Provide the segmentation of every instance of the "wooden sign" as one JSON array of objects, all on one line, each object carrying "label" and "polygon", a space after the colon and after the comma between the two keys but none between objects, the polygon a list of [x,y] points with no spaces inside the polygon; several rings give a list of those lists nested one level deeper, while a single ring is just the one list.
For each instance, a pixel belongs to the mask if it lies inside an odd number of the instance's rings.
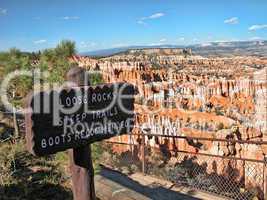
[{"label": "wooden sign", "polygon": [[114,84],[110,84],[93,87],[80,87],[68,89],[44,91],[33,95],[29,100],[28,107],[30,112],[26,113],[26,137],[28,150],[34,154],[40,156],[51,154],[73,148],[81,147],[94,142],[120,135],[130,133],[134,125],[134,86],[127,83],[118,83]]}]

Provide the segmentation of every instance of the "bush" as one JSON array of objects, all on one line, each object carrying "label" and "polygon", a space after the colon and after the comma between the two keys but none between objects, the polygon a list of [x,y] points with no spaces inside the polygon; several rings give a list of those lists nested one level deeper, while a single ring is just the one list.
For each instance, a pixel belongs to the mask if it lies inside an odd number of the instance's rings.
[{"label": "bush", "polygon": [[65,175],[65,165],[62,158],[60,157],[64,154],[58,154],[57,156],[39,157],[35,157],[26,151],[25,146],[25,139],[18,139],[15,144],[11,143],[0,143],[0,193],[1,199],[72,199],[72,195],[68,185],[70,184],[69,178]]},{"label": "bush", "polygon": [[171,182],[179,184],[183,183],[187,183],[188,171],[188,169],[183,166],[184,165],[179,164],[177,165],[172,169],[170,169],[167,173],[167,180],[171,181]]}]

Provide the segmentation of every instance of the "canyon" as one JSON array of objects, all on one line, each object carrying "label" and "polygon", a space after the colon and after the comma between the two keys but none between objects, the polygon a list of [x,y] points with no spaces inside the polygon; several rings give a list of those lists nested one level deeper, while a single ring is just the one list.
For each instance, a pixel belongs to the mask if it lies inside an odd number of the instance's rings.
[{"label": "canyon", "polygon": [[[170,150],[186,151],[198,154],[209,154],[219,156],[263,160],[267,152],[267,132],[267,58],[254,56],[213,57],[209,58],[194,54],[190,49],[155,49],[137,50],[133,49],[125,53],[121,53],[111,56],[102,58],[97,60],[89,57],[79,56],[73,56],[70,60],[90,71],[100,71],[103,76],[104,82],[128,82],[135,85],[137,94],[135,100],[136,124],[132,134],[116,137],[109,140],[113,141],[139,144],[141,135],[145,134],[145,144],[150,147],[159,148],[164,145]],[[244,184],[257,187],[256,182],[251,181],[251,177],[257,176],[257,174],[244,175],[248,181]],[[218,167],[217,173],[222,175],[230,161]],[[241,176],[246,168],[237,160],[235,165],[240,165],[239,169]],[[129,147],[114,147],[117,152],[126,151]],[[208,172],[212,173],[213,169],[211,164],[207,166]],[[183,137],[183,139],[167,137],[160,136],[174,136]],[[213,158],[214,162],[218,162],[218,158]],[[200,139],[205,137],[207,140]]]}]

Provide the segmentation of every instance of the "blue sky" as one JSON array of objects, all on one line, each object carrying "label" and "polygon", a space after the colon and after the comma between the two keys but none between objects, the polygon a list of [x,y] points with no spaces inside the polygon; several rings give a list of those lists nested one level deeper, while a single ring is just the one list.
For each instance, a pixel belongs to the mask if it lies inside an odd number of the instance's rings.
[{"label": "blue sky", "polygon": [[119,46],[138,45],[175,44],[185,45],[199,43],[207,43],[213,41],[250,40],[267,40],[267,0],[131,0],[49,0],[0,0],[0,50],[6,50],[12,47],[16,47],[26,51],[35,51],[41,49],[53,47],[62,39],[70,39],[75,41],[79,52],[99,49],[119,47]]}]

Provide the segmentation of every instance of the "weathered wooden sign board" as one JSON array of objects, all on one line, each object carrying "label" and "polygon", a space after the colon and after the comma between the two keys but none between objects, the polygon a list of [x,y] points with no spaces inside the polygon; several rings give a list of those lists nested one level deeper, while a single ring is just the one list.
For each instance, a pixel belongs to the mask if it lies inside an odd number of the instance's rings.
[{"label": "weathered wooden sign board", "polygon": [[26,115],[26,132],[27,146],[29,151],[38,156],[42,156],[73,148],[77,148],[98,141],[120,135],[130,133],[134,125],[134,89],[133,85],[126,83],[116,83],[114,84],[109,84],[92,87],[80,87],[68,89],[44,91],[33,95],[29,100],[28,107],[30,111]]}]

